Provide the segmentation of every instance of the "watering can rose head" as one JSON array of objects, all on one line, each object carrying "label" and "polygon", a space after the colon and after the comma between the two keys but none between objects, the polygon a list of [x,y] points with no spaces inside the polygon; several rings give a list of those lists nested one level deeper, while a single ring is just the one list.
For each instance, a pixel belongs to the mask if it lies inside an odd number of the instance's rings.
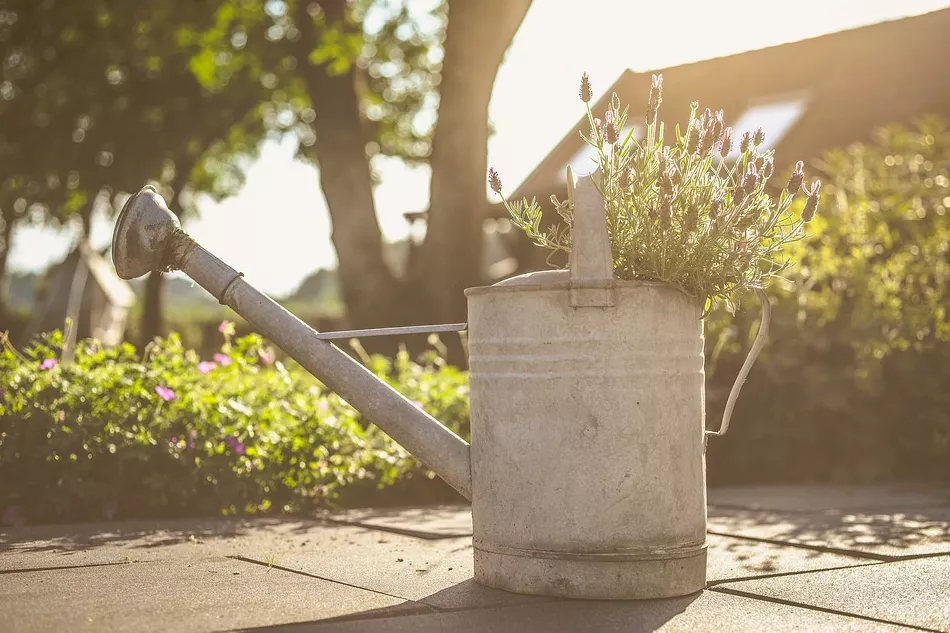
[{"label": "watering can rose head", "polygon": [[[733,128],[726,126],[723,111],[700,110],[694,101],[685,130],[676,125],[673,145],[664,144],[664,123],[657,117],[662,98],[662,76],[653,76],[643,122],[628,126],[628,107],[622,107],[615,93],[604,113],[595,117],[591,107],[592,87],[585,72],[578,92],[588,114],[589,132],[580,136],[596,150],[596,185],[604,200],[615,275],[618,279],[665,282],[702,301],[706,313],[720,300],[731,306],[737,291],[763,287],[790,264],[784,257],[784,246],[804,237],[804,225],[814,218],[820,199],[820,181],[807,186],[801,160],[785,184],[770,182],[776,173],[772,150],[764,150],[765,134],[761,128],[745,132],[737,138]],[[542,228],[542,210],[536,200],[509,201],[502,193],[502,183],[496,170],[489,170],[489,186],[503,201],[513,220],[537,245],[556,251],[571,252],[571,200],[550,199],[564,224]],[[796,199],[802,204],[800,214],[791,211]]]}]

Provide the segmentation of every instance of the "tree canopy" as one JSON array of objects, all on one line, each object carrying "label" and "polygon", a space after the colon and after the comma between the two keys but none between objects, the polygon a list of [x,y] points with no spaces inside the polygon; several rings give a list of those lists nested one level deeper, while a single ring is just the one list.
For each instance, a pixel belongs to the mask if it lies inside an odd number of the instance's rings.
[{"label": "tree canopy", "polygon": [[[0,199],[7,245],[13,226],[29,215],[36,221],[61,222],[78,216],[87,228],[94,202],[132,191],[151,180],[175,197],[183,188],[220,197],[230,195],[243,184],[239,157],[252,155],[266,135],[293,134],[299,141],[300,156],[317,164],[330,213],[345,301],[355,324],[427,317],[388,310],[398,285],[417,289],[418,304],[439,317],[464,310],[463,288],[477,282],[488,136],[487,107],[498,66],[531,0],[423,3],[392,0],[221,0],[203,3],[186,0],[91,0],[81,3],[58,0],[11,0],[0,13],[0,44],[3,62],[0,90]],[[376,180],[370,159],[378,153],[432,165],[430,227],[418,265],[404,281],[395,279],[383,260],[381,235],[371,194]],[[0,249],[0,276],[6,259],[6,247]]]}]

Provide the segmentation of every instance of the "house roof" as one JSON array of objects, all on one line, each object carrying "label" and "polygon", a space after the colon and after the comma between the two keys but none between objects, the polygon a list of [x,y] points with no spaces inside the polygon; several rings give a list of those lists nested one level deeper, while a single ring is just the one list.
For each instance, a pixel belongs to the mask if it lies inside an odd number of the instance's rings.
[{"label": "house roof", "polygon": [[[790,43],[648,72],[625,71],[593,106],[595,114],[605,111],[611,95],[616,92],[622,104],[630,106],[630,120],[637,125],[644,120],[640,104],[646,105],[653,73],[662,73],[665,87],[659,118],[666,122],[667,143],[674,133],[676,122],[685,128],[692,101],[698,100],[701,108],[724,109],[727,125],[738,125],[736,135],[761,124],[774,151],[777,169],[819,156],[825,150],[869,139],[874,129],[890,124],[908,122],[919,116],[933,114],[950,116],[950,8],[917,16],[875,24]],[[584,142],[578,135],[588,127],[585,114],[511,196],[512,200],[535,196],[542,200],[563,188],[567,164],[583,163]],[[493,206],[498,215],[506,215],[503,206]]]}]

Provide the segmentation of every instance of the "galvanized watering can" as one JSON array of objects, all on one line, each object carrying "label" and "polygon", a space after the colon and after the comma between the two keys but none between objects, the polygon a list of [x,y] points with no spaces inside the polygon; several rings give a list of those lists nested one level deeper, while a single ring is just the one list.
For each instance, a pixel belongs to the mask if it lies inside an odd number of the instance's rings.
[{"label": "galvanized watering can", "polygon": [[[472,502],[475,580],[484,585],[519,593],[589,599],[643,599],[685,595],[704,589],[706,574],[706,513],[705,448],[707,436],[725,434],[737,394],[764,342],[769,320],[768,302],[759,291],[764,313],[756,340],[729,397],[720,431],[705,431],[704,339],[700,305],[670,285],[614,280],[603,202],[589,178],[575,179],[567,173],[574,208],[573,245],[569,269],[531,273],[467,291],[471,408],[471,446],[378,378],[328,340],[378,332],[319,333],[244,281],[240,274],[189,238],[156,190],[146,186],[124,205],[113,235],[113,256],[118,274],[128,280],[155,270],[179,269],[236,312]],[[443,331],[467,327],[462,324],[380,331]]]}]

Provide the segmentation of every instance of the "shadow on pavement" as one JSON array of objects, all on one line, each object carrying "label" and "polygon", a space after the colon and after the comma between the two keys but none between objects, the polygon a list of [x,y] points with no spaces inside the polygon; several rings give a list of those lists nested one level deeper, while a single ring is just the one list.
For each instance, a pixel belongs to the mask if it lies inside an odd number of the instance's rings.
[{"label": "shadow on pavement", "polygon": [[275,518],[219,518],[142,521],[65,525],[28,526],[0,531],[0,552],[30,552],[87,550],[105,546],[127,546],[135,548],[151,548],[210,539],[232,538],[249,535],[262,529],[275,529],[286,535],[305,532],[315,527],[324,526],[328,523],[318,519],[293,517]]},{"label": "shadow on pavement", "polygon": [[[369,610],[341,617],[311,622],[245,629],[249,632],[307,633],[312,632],[354,633],[368,631],[378,631],[382,633],[405,633],[417,631],[483,631],[495,633],[555,630],[582,633],[643,633],[655,631],[677,616],[685,612],[689,605],[701,597],[702,593],[664,600],[608,601],[541,599],[523,605],[487,607],[479,607],[479,594],[487,589],[470,579],[429,595],[418,602],[420,610],[414,614],[406,609],[412,602],[394,607]],[[444,601],[450,598],[456,600],[467,595],[472,606],[448,610],[437,610],[422,603]],[[537,621],[537,604],[546,604],[542,621]],[[397,615],[393,609],[401,609]]]}]

